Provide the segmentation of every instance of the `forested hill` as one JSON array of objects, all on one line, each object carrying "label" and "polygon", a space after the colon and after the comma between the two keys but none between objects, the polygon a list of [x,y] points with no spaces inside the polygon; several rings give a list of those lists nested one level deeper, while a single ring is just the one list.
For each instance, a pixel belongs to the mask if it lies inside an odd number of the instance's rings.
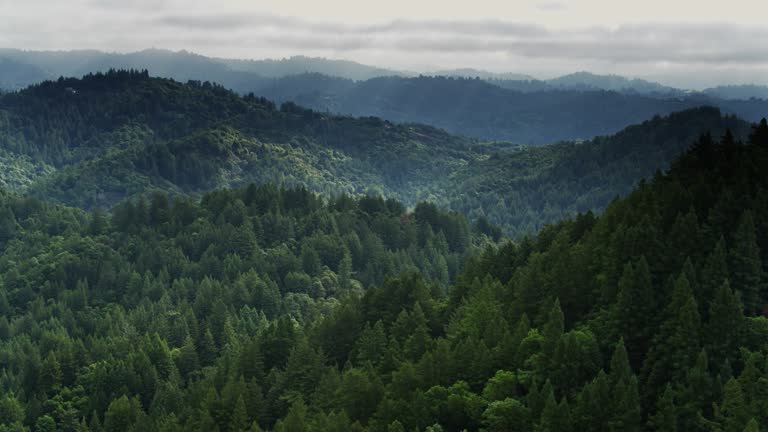
[{"label": "forested hill", "polygon": [[207,194],[199,201],[159,194],[123,203],[109,215],[67,208],[2,192],[0,201],[0,431],[369,431],[373,432],[674,431],[761,431],[768,422],[764,385],[768,380],[768,320],[762,315],[768,302],[768,176],[768,123],[763,121],[743,144],[728,133],[720,141],[704,135],[669,171],[640,184],[627,198],[614,201],[600,217],[589,213],[546,227],[534,238],[477,251],[488,239],[481,229],[470,230],[465,218],[424,203],[409,213],[401,203],[375,198],[322,200],[305,190],[253,186]]},{"label": "forested hill", "polygon": [[547,146],[525,147],[516,152],[499,152],[486,159],[475,161],[459,169],[447,190],[445,205],[469,215],[474,219],[483,216],[513,234],[536,232],[544,225],[576,214],[602,210],[610,201],[631,191],[640,179],[650,177],[657,171],[667,169],[671,162],[698,140],[703,133],[718,138],[729,131],[737,137],[746,137],[750,129],[746,122],[731,116],[723,116],[718,109],[705,107],[654,118],[637,125],[631,126],[612,136],[599,137],[583,142],[565,142]]},{"label": "forested hill", "polygon": [[[398,201],[344,196],[328,202],[302,188],[290,189],[252,185],[243,189],[209,192],[198,202],[182,197],[172,199],[161,193],[121,204],[108,216],[99,211],[89,213],[0,192],[0,431],[97,431],[162,430],[237,431],[270,427],[285,413],[294,377],[315,380],[299,370],[309,366],[312,375],[338,372],[332,358],[318,353],[307,331],[338,308],[340,299],[362,296],[367,287],[381,284],[387,277],[410,271],[429,295],[442,296],[470,252],[488,241],[484,233],[471,230],[463,215],[441,212],[426,202],[408,213]],[[301,366],[301,355],[311,351],[313,360]],[[292,371],[279,378],[285,367]]]},{"label": "forested hill", "polygon": [[[641,184],[631,195],[610,205],[598,219],[589,213],[543,229],[535,240],[512,244],[484,255],[465,273],[450,295],[458,318],[472,329],[465,337],[488,350],[462,363],[489,362],[485,377],[494,376],[496,356],[507,352],[508,373],[498,373],[483,386],[483,397],[503,379],[511,389],[489,404],[482,418],[502,426],[494,430],[535,430],[535,425],[553,430],[603,431],[607,425],[617,430],[688,431],[761,431],[768,425],[768,399],[761,385],[768,382],[768,334],[766,272],[768,261],[768,183],[764,174],[768,166],[768,124],[764,119],[744,145],[728,134],[718,141],[706,136],[674,163],[671,171]],[[499,333],[488,331],[500,321],[508,324]]]},{"label": "forested hill", "polygon": [[76,79],[53,80],[0,98],[0,185],[19,193],[84,208],[109,208],[124,199],[158,191],[174,194],[200,194],[214,189],[256,183],[274,183],[284,186],[303,186],[327,196],[376,194],[396,199],[411,207],[424,199],[468,215],[472,221],[487,219],[511,235],[536,232],[541,226],[579,212],[600,210],[618,195],[627,194],[639,179],[668,168],[668,163],[706,131],[719,138],[728,128],[738,137],[746,136],[749,124],[708,107],[655,118],[616,134],[583,142],[528,148],[501,142],[484,143],[452,135],[429,126],[393,123],[375,118],[354,118],[315,112],[288,102],[279,107],[266,99],[239,95],[214,84],[197,82],[183,83],[151,77],[145,72],[115,71]]},{"label": "forested hill", "polygon": [[41,195],[84,207],[109,206],[127,196],[155,189],[183,192],[197,192],[250,181],[301,184],[329,195],[345,192],[357,194],[369,191],[394,195],[408,193],[416,197],[421,179],[442,175],[474,155],[476,146],[473,141],[453,136],[434,128],[417,125],[398,125],[373,118],[351,118],[316,113],[288,103],[278,107],[263,98],[243,96],[209,83],[192,82],[185,84],[149,77],[146,72],[119,71],[45,83],[0,97],[0,139],[3,162],[12,169],[3,170],[2,180],[6,185],[36,191]]}]

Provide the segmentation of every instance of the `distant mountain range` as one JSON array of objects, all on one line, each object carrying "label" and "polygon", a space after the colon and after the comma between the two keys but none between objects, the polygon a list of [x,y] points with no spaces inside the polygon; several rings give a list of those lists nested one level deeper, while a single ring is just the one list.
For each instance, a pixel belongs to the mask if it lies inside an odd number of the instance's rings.
[{"label": "distant mountain range", "polygon": [[705,89],[702,93],[715,97],[726,99],[746,100],[755,98],[758,99],[768,99],[768,86],[750,85],[735,85],[731,86],[721,86]]},{"label": "distant mountain range", "polygon": [[0,88],[15,90],[45,79],[82,76],[92,72],[122,69],[149,70],[151,76],[172,78],[181,82],[192,80],[218,83],[241,94],[253,93],[281,103],[291,101],[317,111],[354,116],[374,116],[401,123],[422,123],[442,128],[451,133],[487,140],[505,140],[520,144],[538,145],[563,140],[585,139],[617,132],[628,125],[673,112],[705,105],[717,106],[725,113],[734,114],[749,121],[756,121],[768,114],[768,87],[752,86],[719,87],[700,92],[690,92],[643,80],[580,72],[549,80],[537,80],[527,75],[494,73],[471,69],[443,70],[429,76],[415,76],[411,73],[373,67],[353,62],[300,56],[279,60],[236,60],[212,58],[183,51],[177,52],[153,49],[127,54],[102,53],[97,51],[41,52],[0,49]]},{"label": "distant mountain range", "polygon": [[[657,117],[610,137],[535,147],[520,147],[504,142],[488,143],[456,136],[426,125],[398,124],[372,117],[356,118],[312,111],[288,102],[279,108],[266,99],[239,95],[220,86],[194,82],[183,84],[170,80],[149,77],[145,72],[116,72],[52,81],[0,96],[0,188],[85,208],[110,207],[123,199],[159,190],[175,194],[193,194],[249,182],[301,185],[326,195],[374,193],[396,198],[411,206],[424,199],[462,212],[477,220],[484,216],[511,234],[533,231],[542,225],[579,211],[602,208],[614,197],[628,192],[638,180],[668,166],[669,162],[705,132],[720,136],[729,128],[737,137],[746,135],[750,125],[711,107],[691,110],[665,117]],[[494,87],[479,80],[457,80],[466,83]]]},{"label": "distant mountain range", "polygon": [[321,111],[359,116],[374,116],[397,122],[417,122],[439,127],[452,133],[489,140],[505,140],[520,144],[540,145],[564,140],[589,139],[595,136],[615,133],[629,125],[661,115],[706,105],[719,107],[723,112],[736,115],[750,121],[757,121],[768,114],[768,100],[725,100],[702,94],[662,97],[657,95],[599,90],[572,90],[544,88],[536,91],[511,90],[480,79],[433,77],[382,77],[358,82],[312,74],[304,74],[277,79],[271,86],[260,89],[259,94],[279,102],[291,101]]},{"label": "distant mountain range", "polygon": [[[506,88],[537,90],[602,90],[641,94],[674,95],[688,94],[692,92],[641,79],[633,79],[615,75],[601,75],[583,71],[545,80],[538,79],[530,75],[511,72],[492,72],[470,68],[446,69],[420,73],[366,65],[352,61],[300,56],[281,59],[246,60],[208,57],[185,51],[174,51],[159,49],[148,49],[127,54],[109,53],[91,50],[57,51],[29,51],[14,49],[0,49],[0,88],[11,89],[22,88],[45,79],[54,79],[60,76],[81,76],[91,72],[105,71],[109,69],[148,69],[152,75],[171,78],[182,81],[191,79],[215,81],[237,91],[257,90],[261,79],[276,78],[305,73],[315,73],[358,81],[381,77],[414,77],[419,75],[440,76],[459,78],[480,78]],[[719,98],[730,99],[768,98],[768,86],[754,85],[717,86],[700,92]]]},{"label": "distant mountain range", "polygon": [[0,49],[0,84],[6,89],[19,89],[46,79],[55,79],[61,76],[70,77],[79,77],[92,72],[105,72],[111,69],[148,69],[153,76],[172,78],[179,81],[195,80],[216,82],[237,91],[254,91],[268,84],[274,78],[310,72],[355,80],[364,80],[381,76],[398,76],[407,74],[401,72],[360,64],[356,62],[299,56],[277,60],[241,60],[212,58],[184,51],[177,52],[157,49],[148,49],[128,54],[107,53],[89,50],[69,51],[25,51],[13,49]]}]

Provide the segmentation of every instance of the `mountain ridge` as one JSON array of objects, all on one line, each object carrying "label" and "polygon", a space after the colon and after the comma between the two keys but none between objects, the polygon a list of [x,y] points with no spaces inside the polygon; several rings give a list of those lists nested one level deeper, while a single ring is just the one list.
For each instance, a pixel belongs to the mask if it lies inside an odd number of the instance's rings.
[{"label": "mountain ridge", "polygon": [[399,124],[373,117],[348,117],[313,111],[287,101],[279,107],[267,99],[240,95],[215,84],[195,82],[183,83],[149,76],[146,72],[116,71],[77,79],[59,79],[0,97],[0,119],[9,126],[0,133],[1,161],[9,164],[0,179],[15,190],[84,208],[109,207],[122,200],[156,190],[182,194],[198,194],[217,188],[271,182],[283,186],[305,186],[326,196],[375,194],[396,198],[411,206],[425,200],[466,213],[472,220],[487,219],[515,235],[536,231],[541,225],[578,212],[601,209],[616,196],[627,192],[637,180],[663,168],[707,130],[718,136],[730,128],[737,136],[745,136],[749,124],[712,108],[701,108],[652,119],[617,135],[539,147],[522,147],[506,142],[484,142],[453,135],[430,126],[409,123]]}]

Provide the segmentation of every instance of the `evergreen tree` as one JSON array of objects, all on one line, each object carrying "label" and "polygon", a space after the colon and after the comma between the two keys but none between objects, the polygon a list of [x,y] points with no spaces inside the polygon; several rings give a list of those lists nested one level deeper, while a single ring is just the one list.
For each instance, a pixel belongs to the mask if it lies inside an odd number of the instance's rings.
[{"label": "evergreen tree", "polygon": [[535,430],[538,432],[568,432],[573,431],[570,416],[570,410],[566,401],[564,398],[558,405],[555,400],[554,394],[550,394],[548,397],[541,415],[541,418]]},{"label": "evergreen tree", "polygon": [[753,418],[748,422],[743,431],[744,432],[760,432],[760,428],[758,422]]},{"label": "evergreen tree", "polygon": [[715,414],[715,418],[722,427],[723,432],[739,432],[743,431],[750,419],[748,408],[742,390],[742,388],[738,380],[732,378],[724,386],[723,402],[718,406]]},{"label": "evergreen tree", "polygon": [[626,345],[631,365],[637,370],[641,366],[644,355],[648,349],[654,328],[656,305],[654,298],[650,272],[645,258],[641,257],[636,266],[627,263],[619,283],[619,293],[615,312],[619,330]]},{"label": "evergreen tree", "polygon": [[378,365],[382,360],[386,353],[387,345],[387,339],[382,321],[378,320],[371,328],[370,323],[366,323],[366,327],[361,334],[356,344],[357,357],[357,361],[363,364],[370,361],[373,365]]},{"label": "evergreen tree", "polygon": [[755,226],[751,211],[745,211],[740,218],[733,240],[733,245],[730,251],[730,264],[731,276],[730,280],[734,291],[740,293],[746,315],[754,315],[762,310],[763,302],[761,295],[763,279],[763,271],[759,248],[756,241]]},{"label": "evergreen tree", "polygon": [[555,299],[554,303],[549,312],[547,320],[542,329],[542,335],[544,338],[543,352],[547,358],[551,358],[560,339],[564,332],[564,316],[560,306],[559,300]]},{"label": "evergreen tree", "polygon": [[5,205],[0,204],[0,247],[15,236],[17,231],[17,225],[14,213],[10,208]]},{"label": "evergreen tree", "polygon": [[[655,397],[660,394],[665,384],[671,381],[676,383],[683,378],[685,373],[694,362],[700,350],[700,319],[696,302],[685,274],[681,274],[676,281],[671,300],[664,313],[666,320],[661,326],[644,362],[642,372],[647,398]],[[656,400],[645,400],[645,406],[651,406]]]},{"label": "evergreen tree", "polygon": [[737,351],[737,348],[743,344],[745,325],[742,307],[738,299],[731,289],[726,279],[715,294],[709,306],[709,322],[706,326],[705,339],[708,354],[714,364],[722,364]]},{"label": "evergreen tree", "polygon": [[245,403],[242,395],[239,395],[234,405],[232,414],[228,430],[234,432],[238,432],[248,430],[249,426]]},{"label": "evergreen tree", "polygon": [[104,427],[104,432],[121,432],[129,430],[138,422],[139,422],[144,414],[141,408],[140,402],[135,398],[129,398],[125,395],[112,401],[109,406],[105,414]]},{"label": "evergreen tree", "polygon": [[[716,293],[721,287],[723,283],[729,276],[729,271],[727,263],[728,257],[725,246],[725,241],[722,236],[704,262],[703,267],[700,272],[701,286],[700,292],[695,293],[697,298],[702,302],[710,301],[714,298]],[[709,317],[707,308],[702,309],[702,317]],[[706,306],[708,303],[704,303],[700,306]]]},{"label": "evergreen tree", "polygon": [[649,419],[649,424],[655,432],[677,432],[677,411],[674,400],[674,393],[670,384],[668,384],[663,394],[659,399],[656,405],[656,410],[654,415]]},{"label": "evergreen tree", "polygon": [[277,422],[275,426],[275,432],[308,432],[307,415],[307,408],[303,401],[299,400],[292,405],[285,418]]}]

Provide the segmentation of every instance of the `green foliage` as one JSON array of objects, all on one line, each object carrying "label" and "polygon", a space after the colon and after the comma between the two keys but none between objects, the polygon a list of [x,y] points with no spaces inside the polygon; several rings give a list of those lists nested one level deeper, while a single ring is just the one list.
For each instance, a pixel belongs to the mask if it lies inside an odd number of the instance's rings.
[{"label": "green foliage", "polygon": [[[705,138],[674,163],[671,170],[639,185],[632,194],[609,205],[602,215],[586,214],[545,227],[537,236],[497,246],[475,231],[464,217],[425,202],[412,208],[376,196],[323,198],[307,189],[258,185],[208,192],[198,199],[149,192],[122,202],[109,212],[86,212],[4,192],[0,196],[7,234],[0,250],[0,425],[7,430],[39,430],[344,431],[642,431],[707,430],[740,432],[767,424],[768,322],[760,314],[768,300],[762,285],[764,263],[768,260],[768,177],[768,146],[764,124],[745,145],[726,135],[720,144]],[[299,118],[316,116],[289,105],[283,111]],[[208,151],[227,152],[232,147],[222,144]],[[143,82],[141,73],[124,79]],[[753,305],[742,310],[744,295]]]}]

